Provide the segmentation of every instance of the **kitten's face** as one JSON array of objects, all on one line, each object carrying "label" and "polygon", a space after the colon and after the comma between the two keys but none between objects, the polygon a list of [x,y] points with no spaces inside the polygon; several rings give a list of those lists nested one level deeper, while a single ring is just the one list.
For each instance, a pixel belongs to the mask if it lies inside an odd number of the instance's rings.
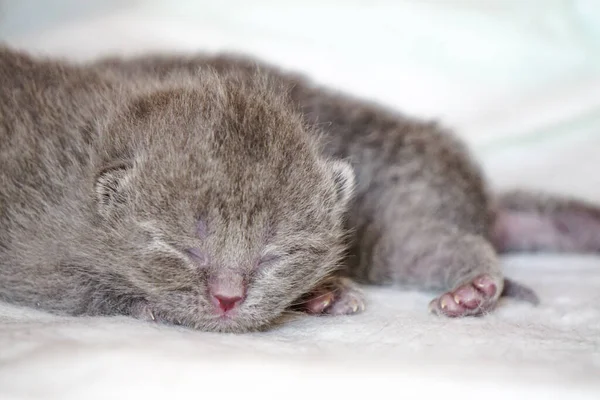
[{"label": "kitten's face", "polygon": [[336,268],[343,250],[343,217],[354,186],[353,172],[347,163],[324,161],[300,124],[272,124],[272,110],[260,110],[260,125],[253,126],[251,122],[232,130],[232,123],[213,125],[208,133],[199,125],[172,126],[167,136],[162,129],[153,138],[155,125],[145,125],[144,135],[152,136],[142,146],[138,140],[131,160],[106,162],[97,176],[95,190],[97,211],[105,230],[122,242],[107,251],[119,252],[122,278],[127,282],[129,293],[123,293],[154,318],[203,330],[220,331],[244,331],[264,327]]}]

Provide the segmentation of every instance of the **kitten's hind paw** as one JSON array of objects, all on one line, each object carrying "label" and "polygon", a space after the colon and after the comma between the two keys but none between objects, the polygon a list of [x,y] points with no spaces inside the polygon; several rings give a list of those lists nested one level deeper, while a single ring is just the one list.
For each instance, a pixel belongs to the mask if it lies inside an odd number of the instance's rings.
[{"label": "kitten's hind paw", "polygon": [[496,305],[502,281],[498,282],[498,280],[486,274],[483,274],[449,292],[443,294],[429,303],[429,311],[437,315],[451,317],[479,316],[492,310]]}]

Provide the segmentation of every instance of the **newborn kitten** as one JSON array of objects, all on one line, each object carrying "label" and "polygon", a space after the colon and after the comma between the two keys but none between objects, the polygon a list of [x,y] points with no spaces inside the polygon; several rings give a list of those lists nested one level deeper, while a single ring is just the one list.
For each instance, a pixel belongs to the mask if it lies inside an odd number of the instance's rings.
[{"label": "newborn kitten", "polygon": [[[97,68],[118,72],[124,76],[150,76],[163,79],[171,74],[211,68],[220,73],[236,71],[250,80],[257,69],[289,88],[289,96],[307,124],[322,127],[326,135],[325,155],[350,160],[357,177],[356,195],[351,204],[347,222],[351,232],[351,251],[347,260],[347,271],[354,278],[371,284],[393,284],[443,292],[430,303],[430,310],[437,314],[453,317],[481,314],[493,309],[501,293],[538,303],[537,295],[529,289],[503,277],[497,254],[509,251],[543,251],[600,252],[600,211],[597,207],[577,200],[519,191],[494,196],[490,194],[481,171],[461,141],[449,132],[433,123],[411,119],[399,113],[319,87],[302,77],[249,58],[227,55],[198,55],[189,57],[149,56],[126,60],[108,59],[96,64]],[[308,304],[317,311],[323,308],[317,297]],[[334,295],[320,299],[328,304],[336,304]]]},{"label": "newborn kitten", "polygon": [[[296,304],[308,312],[339,314],[356,312],[365,307],[361,296],[349,280],[331,274],[343,249],[343,215],[350,233],[345,272],[364,282],[418,287],[445,292],[430,303],[433,312],[449,316],[479,315],[493,308],[502,292],[536,301],[534,293],[503,278],[496,253],[508,250],[540,250],[599,251],[600,212],[580,202],[517,193],[496,199],[489,195],[480,171],[460,141],[434,124],[412,120],[394,112],[314,86],[305,79],[249,59],[226,56],[152,57],[106,60],[83,66],[34,59],[6,50],[0,56],[1,103],[0,148],[0,297],[14,302],[72,314],[124,314],[176,323],[207,330],[240,331],[267,326],[285,309]],[[352,199],[353,173],[346,164],[331,158],[348,159],[356,174],[356,197]],[[319,147],[320,129],[325,130],[325,147]]]},{"label": "newborn kitten", "polygon": [[[0,298],[10,302],[71,315],[123,315],[184,325],[203,330],[240,332],[267,326],[302,296],[321,287],[345,286],[346,280],[329,277],[338,266],[344,251],[344,215],[354,187],[354,176],[350,165],[324,157],[318,134],[285,99],[284,90],[263,75],[251,74],[240,79],[239,74],[199,70],[157,79],[147,76],[124,78],[117,75],[55,61],[39,60],[8,49],[0,49]],[[344,298],[351,308],[358,300],[350,290]]]}]

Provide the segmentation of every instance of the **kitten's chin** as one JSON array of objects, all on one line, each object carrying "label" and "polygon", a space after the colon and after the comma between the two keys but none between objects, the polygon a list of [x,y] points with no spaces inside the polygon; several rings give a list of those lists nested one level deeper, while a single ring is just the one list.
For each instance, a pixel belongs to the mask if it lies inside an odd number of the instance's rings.
[{"label": "kitten's chin", "polygon": [[243,333],[270,330],[274,325],[279,325],[278,321],[283,320],[283,311],[279,312],[267,311],[259,311],[253,308],[249,310],[241,308],[229,311],[225,313],[213,310],[212,313],[206,310],[198,312],[185,313],[152,311],[145,309],[144,319],[168,325],[174,325],[207,332],[232,333]]},{"label": "kitten's chin", "polygon": [[216,315],[211,318],[198,320],[183,320],[179,325],[185,326],[192,329],[208,332],[227,333],[244,333],[270,330],[274,324],[274,320],[277,320],[280,316],[278,315],[272,318],[258,318],[246,315],[241,312],[229,315]]},{"label": "kitten's chin", "polygon": [[271,326],[270,322],[264,321],[240,321],[233,318],[219,318],[208,323],[204,323],[199,326],[195,326],[194,328],[202,331],[224,333],[237,333],[237,334],[261,331],[266,330]]}]

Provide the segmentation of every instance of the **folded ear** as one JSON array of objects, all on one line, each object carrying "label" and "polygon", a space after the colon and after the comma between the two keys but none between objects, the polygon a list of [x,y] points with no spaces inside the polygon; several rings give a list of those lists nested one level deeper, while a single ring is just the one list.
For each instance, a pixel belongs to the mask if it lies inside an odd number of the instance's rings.
[{"label": "folded ear", "polygon": [[118,206],[127,202],[126,190],[131,180],[131,168],[125,164],[118,164],[109,166],[101,170],[96,178],[95,187],[95,198],[98,211],[102,216],[107,216],[113,212]]},{"label": "folded ear", "polygon": [[333,178],[336,189],[337,199],[337,203],[339,207],[346,208],[353,195],[355,187],[355,174],[353,169],[350,164],[344,161],[337,160],[330,163],[333,174]]}]

